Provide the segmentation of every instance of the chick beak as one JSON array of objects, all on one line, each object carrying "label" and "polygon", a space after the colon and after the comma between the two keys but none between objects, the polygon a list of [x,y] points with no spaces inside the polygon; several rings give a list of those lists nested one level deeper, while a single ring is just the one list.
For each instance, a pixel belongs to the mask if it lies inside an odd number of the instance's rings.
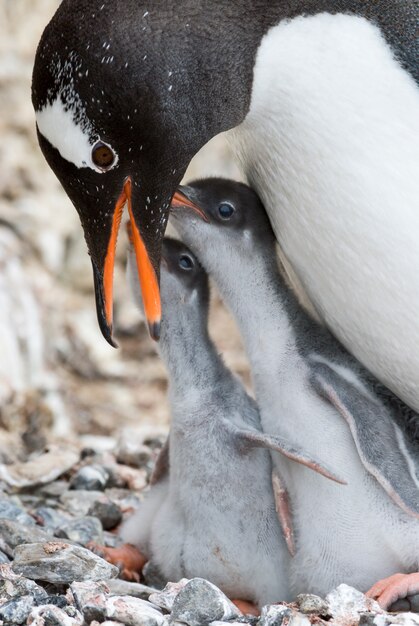
[{"label": "chick beak", "polygon": [[116,346],[112,338],[113,312],[113,280],[116,245],[124,206],[127,205],[130,222],[130,234],[135,252],[138,275],[141,287],[145,313],[151,337],[157,341],[160,335],[161,307],[158,279],[148,254],[132,211],[131,190],[131,179],[129,176],[125,181],[120,195],[115,205],[110,237],[105,258],[102,279],[94,265],[95,288],[98,319],[101,330],[105,338],[111,345]]},{"label": "chick beak", "polygon": [[188,186],[180,186],[173,196],[171,203],[171,210],[175,210],[178,208],[188,208],[194,211],[200,218],[206,222],[210,222],[208,218],[204,211],[188,197]]}]

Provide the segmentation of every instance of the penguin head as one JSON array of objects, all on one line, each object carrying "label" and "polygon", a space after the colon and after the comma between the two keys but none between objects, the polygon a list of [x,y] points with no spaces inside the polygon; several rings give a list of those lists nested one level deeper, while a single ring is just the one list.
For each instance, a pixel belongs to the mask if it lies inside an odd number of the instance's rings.
[{"label": "penguin head", "polygon": [[[192,182],[186,186],[181,186],[182,194],[198,207],[204,218],[177,202],[173,204],[171,216],[174,226],[183,240],[197,253],[207,270],[211,273],[217,268],[217,273],[222,272],[222,266],[231,268],[234,264],[251,259],[255,262],[264,257],[275,255],[275,238],[267,215],[261,201],[255,191],[245,184],[231,180],[216,178],[209,178]],[[223,259],[223,265],[219,262]]]},{"label": "penguin head", "polygon": [[[169,328],[183,327],[189,329],[199,323],[205,328],[207,324],[209,301],[209,287],[207,274],[196,257],[185,244],[177,240],[165,237],[162,246],[161,281],[161,296],[163,309],[162,326],[162,333]],[[137,273],[135,254],[132,245],[128,258],[128,276],[134,298],[141,309],[144,309]]]},{"label": "penguin head", "polygon": [[161,312],[159,281],[161,245],[171,201],[192,157],[211,137],[240,123],[246,114],[250,100],[254,49],[245,46],[246,55],[237,44],[242,34],[241,21],[237,18],[234,29],[223,14],[204,4],[197,9],[194,2],[179,3],[169,0],[161,6],[141,0],[63,0],[43,34],[37,50],[33,73],[32,98],[35,110],[39,143],[46,158],[79,213],[93,266],[98,317],[104,337],[112,344],[113,269],[115,248],[122,209],[127,204],[132,224],[135,250],[146,314],[152,336],[158,337]]}]

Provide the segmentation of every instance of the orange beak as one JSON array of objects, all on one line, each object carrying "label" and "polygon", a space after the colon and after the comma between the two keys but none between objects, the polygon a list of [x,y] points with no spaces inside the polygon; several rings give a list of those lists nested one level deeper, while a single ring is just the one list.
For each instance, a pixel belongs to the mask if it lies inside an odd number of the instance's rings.
[{"label": "orange beak", "polygon": [[104,264],[103,279],[104,312],[110,338],[112,334],[113,312],[113,278],[116,246],[119,229],[124,206],[127,204],[129,214],[131,235],[136,257],[138,275],[142,292],[143,303],[151,337],[155,340],[159,340],[161,315],[161,304],[158,280],[132,212],[131,193],[131,180],[129,176],[125,182],[121,193],[116,203],[114,213],[111,232]]},{"label": "orange beak", "polygon": [[175,193],[172,199],[171,204],[171,209],[182,208],[189,208],[199,215],[199,217],[205,221],[205,222],[209,222],[209,220],[205,213],[194,203],[180,190],[178,189]]}]

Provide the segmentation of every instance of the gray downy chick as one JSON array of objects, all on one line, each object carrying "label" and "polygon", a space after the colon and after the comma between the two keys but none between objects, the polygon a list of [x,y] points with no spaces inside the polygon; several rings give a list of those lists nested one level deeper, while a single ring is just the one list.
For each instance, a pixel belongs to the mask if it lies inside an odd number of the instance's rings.
[{"label": "gray downy chick", "polygon": [[377,579],[400,571],[405,573],[417,571],[419,564],[419,417],[386,389],[345,350],[329,331],[310,318],[301,307],[281,276],[275,260],[275,240],[267,216],[257,195],[246,185],[220,179],[206,179],[181,188],[182,192],[203,211],[208,221],[203,221],[188,209],[179,207],[173,209],[172,222],[180,235],[215,281],[223,298],[238,322],[250,359],[263,430],[294,441],[332,467],[348,484],[343,486],[325,480],[301,465],[291,464],[279,455],[273,454],[275,469],[280,473],[290,496],[297,544],[291,567],[291,592],[307,591],[324,594],[342,581],[366,591]]},{"label": "gray downy chick", "polygon": [[[284,438],[261,434],[259,413],[255,402],[248,396],[239,380],[227,369],[209,337],[207,328],[209,297],[207,274],[186,246],[174,240],[164,239],[161,284],[163,316],[158,348],[169,374],[169,397],[172,417],[168,450],[168,471],[164,474],[164,461],[159,469],[160,478],[151,488],[143,504],[122,530],[122,539],[139,546],[166,580],[177,580],[182,577],[202,576],[210,580],[232,598],[242,598],[260,605],[290,597],[288,578],[289,556],[275,509],[286,509],[286,498],[282,491],[275,502],[271,480],[272,468],[269,450],[276,450],[294,461],[308,464],[334,480],[325,463],[323,467],[297,446],[290,446]],[[139,302],[141,297],[135,266],[135,258],[131,255],[129,261],[129,275],[132,289]]]}]

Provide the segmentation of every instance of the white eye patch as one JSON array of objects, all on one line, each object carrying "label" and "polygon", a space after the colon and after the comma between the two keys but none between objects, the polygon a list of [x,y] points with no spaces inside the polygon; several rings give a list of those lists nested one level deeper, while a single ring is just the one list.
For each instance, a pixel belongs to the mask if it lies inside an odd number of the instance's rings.
[{"label": "white eye patch", "polygon": [[[88,167],[99,173],[104,173],[103,170],[96,166],[92,160],[92,149],[95,143],[100,140],[100,137],[89,131],[89,127],[85,124],[81,125],[74,121],[74,112],[70,109],[65,109],[59,95],[58,98],[51,104],[47,104],[40,110],[36,112],[36,120],[39,131],[60,154],[63,158],[72,163],[78,168]],[[112,148],[115,155],[115,159],[112,165],[112,169],[118,163],[118,157],[116,153]]]}]

